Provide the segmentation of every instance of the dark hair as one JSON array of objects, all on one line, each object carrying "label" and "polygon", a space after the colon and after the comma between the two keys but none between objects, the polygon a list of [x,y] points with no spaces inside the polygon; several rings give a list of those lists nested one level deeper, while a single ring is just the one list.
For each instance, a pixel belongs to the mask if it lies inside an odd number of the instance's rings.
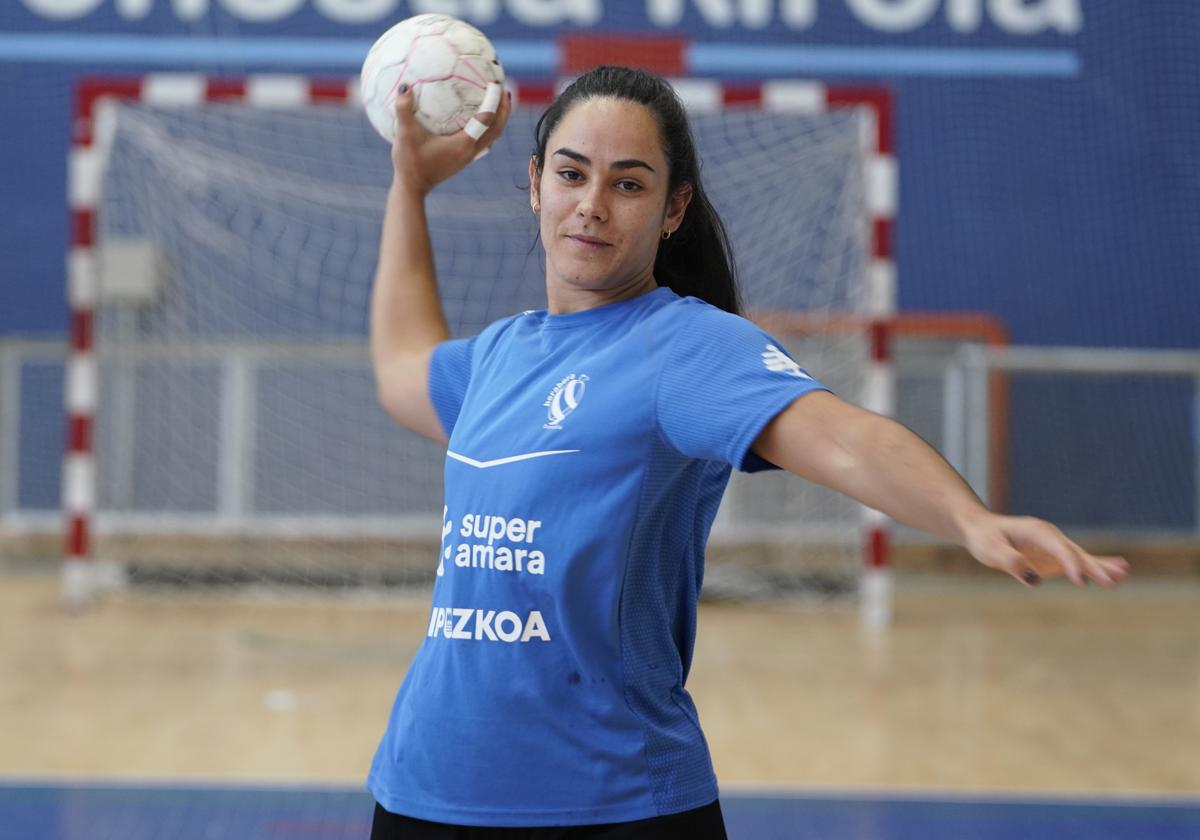
[{"label": "dark hair", "polygon": [[692,197],[678,228],[667,240],[660,240],[654,267],[655,280],[683,296],[694,296],[731,313],[741,313],[741,304],[731,246],[723,224],[707,197],[700,180],[700,165],[694,140],[683,104],[668,83],[659,77],[641,70],[615,66],[598,66],[575,79],[539,118],[535,131],[535,167],[540,176],[544,166],[548,139],[567,111],[577,103],[603,97],[625,100],[643,105],[652,113],[659,128],[664,154],[668,162],[668,197],[683,183],[691,184]]}]

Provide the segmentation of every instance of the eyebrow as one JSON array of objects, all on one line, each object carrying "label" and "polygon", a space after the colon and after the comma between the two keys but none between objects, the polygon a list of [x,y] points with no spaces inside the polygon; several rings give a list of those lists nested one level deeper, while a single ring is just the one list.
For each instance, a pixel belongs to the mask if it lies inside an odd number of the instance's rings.
[{"label": "eyebrow", "polygon": [[[643,161],[636,159],[624,159],[622,160],[614,161],[611,168],[623,170],[639,167],[643,167],[653,173],[655,170],[648,164]],[[590,166],[592,162],[589,158],[573,150],[563,147],[554,152],[555,155],[563,155],[578,162]]]}]

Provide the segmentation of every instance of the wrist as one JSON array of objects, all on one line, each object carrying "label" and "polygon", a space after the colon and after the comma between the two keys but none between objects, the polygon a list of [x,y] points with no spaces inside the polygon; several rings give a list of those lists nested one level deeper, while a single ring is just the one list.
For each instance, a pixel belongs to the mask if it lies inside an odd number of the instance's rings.
[{"label": "wrist", "polygon": [[390,193],[398,198],[422,201],[429,191],[419,176],[413,173],[409,173],[397,168],[393,170],[393,177],[390,187]]},{"label": "wrist", "polygon": [[975,534],[986,528],[989,521],[998,516],[978,502],[964,507],[953,515],[951,520],[954,531],[953,538],[958,544],[969,548]]}]

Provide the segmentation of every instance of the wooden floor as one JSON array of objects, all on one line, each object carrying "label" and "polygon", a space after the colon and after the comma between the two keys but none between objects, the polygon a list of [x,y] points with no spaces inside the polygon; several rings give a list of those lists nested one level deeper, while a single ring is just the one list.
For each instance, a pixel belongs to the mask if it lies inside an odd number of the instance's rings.
[{"label": "wooden floor", "polygon": [[[690,687],[695,696],[722,783],[728,790],[755,784],[792,789],[865,789],[1125,795],[1200,796],[1200,581],[1134,581],[1116,593],[1051,584],[1031,593],[1003,579],[968,580],[916,576],[899,580],[895,625],[878,635],[861,631],[852,610],[775,605],[704,605]],[[0,574],[0,775],[105,778],[154,778],[359,784],[366,771],[406,664],[425,632],[426,598],[336,599],[114,596],[80,617],[63,614],[53,576]]]}]

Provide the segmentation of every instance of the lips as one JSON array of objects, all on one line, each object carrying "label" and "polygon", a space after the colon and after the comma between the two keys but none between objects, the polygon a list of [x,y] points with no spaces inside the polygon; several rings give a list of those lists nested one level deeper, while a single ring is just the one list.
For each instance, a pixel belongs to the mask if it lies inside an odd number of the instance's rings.
[{"label": "lips", "polygon": [[596,246],[603,246],[611,244],[600,239],[593,237],[582,235],[570,235],[567,237],[584,244]]}]

